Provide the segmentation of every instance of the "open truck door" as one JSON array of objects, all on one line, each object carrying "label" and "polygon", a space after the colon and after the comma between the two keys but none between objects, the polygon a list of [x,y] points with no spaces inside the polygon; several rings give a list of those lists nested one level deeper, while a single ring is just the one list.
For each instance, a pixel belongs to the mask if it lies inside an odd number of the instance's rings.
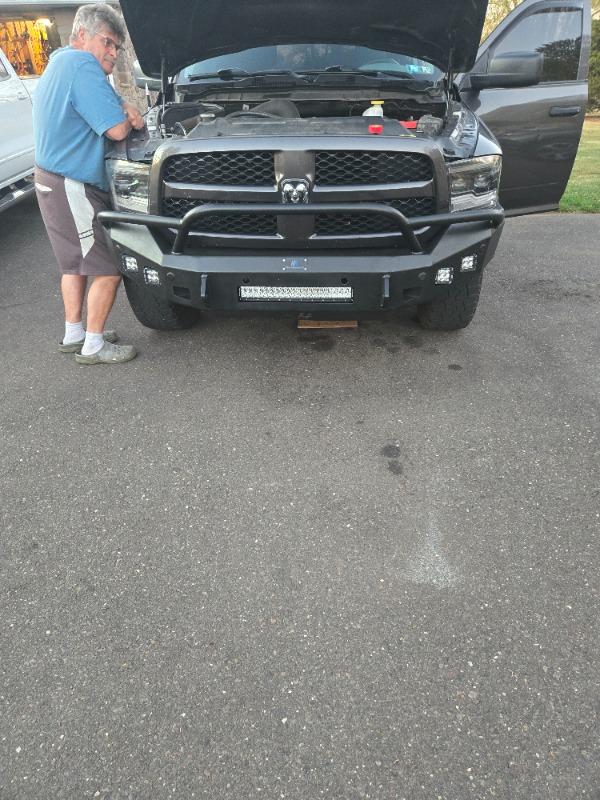
[{"label": "open truck door", "polygon": [[503,149],[503,168],[500,189],[500,201],[508,215],[512,215],[556,209],[568,182],[579,144],[587,101],[587,83],[591,34],[591,15],[590,0],[526,0],[510,13],[480,46],[475,64],[470,73],[459,76],[457,81],[463,101],[479,116],[495,135]]}]

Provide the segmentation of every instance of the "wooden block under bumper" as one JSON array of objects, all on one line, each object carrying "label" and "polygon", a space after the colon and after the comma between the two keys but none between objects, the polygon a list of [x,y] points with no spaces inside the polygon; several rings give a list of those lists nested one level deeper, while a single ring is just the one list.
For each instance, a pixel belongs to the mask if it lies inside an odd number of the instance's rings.
[{"label": "wooden block under bumper", "polygon": [[354,329],[358,328],[358,320],[324,320],[300,319],[297,322],[298,329]]}]

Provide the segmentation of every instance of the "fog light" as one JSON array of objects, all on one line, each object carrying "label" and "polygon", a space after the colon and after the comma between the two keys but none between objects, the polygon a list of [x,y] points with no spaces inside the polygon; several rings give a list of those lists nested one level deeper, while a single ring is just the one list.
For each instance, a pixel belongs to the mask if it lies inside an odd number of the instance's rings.
[{"label": "fog light", "polygon": [[160,276],[158,271],[154,269],[148,268],[144,268],[144,279],[147,284],[152,285],[156,285],[160,284]]},{"label": "fog light", "polygon": [[437,269],[435,280],[435,284],[448,284],[452,283],[453,277],[453,268],[449,267]]},{"label": "fog light", "polygon": [[469,255],[471,256],[466,256],[462,258],[461,265],[461,271],[474,271],[477,266],[477,255]]},{"label": "fog light", "polygon": [[138,272],[138,264],[136,258],[132,256],[124,255],[121,260],[122,260],[122,264],[125,271],[130,272]]}]

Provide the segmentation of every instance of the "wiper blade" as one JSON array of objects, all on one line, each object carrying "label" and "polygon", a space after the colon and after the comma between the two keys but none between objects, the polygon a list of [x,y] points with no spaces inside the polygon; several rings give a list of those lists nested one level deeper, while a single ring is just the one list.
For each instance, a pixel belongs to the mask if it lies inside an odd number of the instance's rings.
[{"label": "wiper blade", "polygon": [[236,77],[242,78],[247,76],[246,70],[219,70],[218,72],[208,73],[200,73],[187,76],[187,80],[191,82],[207,79],[211,79],[230,80],[234,78],[234,72]]},{"label": "wiper blade", "polygon": [[240,68],[230,68],[228,69],[221,69],[214,73],[202,73],[189,76],[188,79],[191,82],[202,80],[218,79],[224,82],[251,81],[256,78],[260,79],[265,77],[288,78],[295,82],[303,84],[307,82],[306,76],[290,70],[265,70],[250,72]]},{"label": "wiper blade", "polygon": [[382,70],[329,70],[304,73],[312,78],[312,84],[321,86],[351,84],[355,86],[382,86],[400,83],[403,91],[414,92],[429,91],[437,86],[437,82],[429,80],[419,80],[408,74]]},{"label": "wiper blade", "polygon": [[364,76],[373,77],[388,76],[404,80],[414,80],[414,76],[408,73],[395,70],[365,69],[349,67],[342,65],[333,65],[321,70],[302,70],[302,74],[305,74],[317,77],[324,75],[332,75]]}]

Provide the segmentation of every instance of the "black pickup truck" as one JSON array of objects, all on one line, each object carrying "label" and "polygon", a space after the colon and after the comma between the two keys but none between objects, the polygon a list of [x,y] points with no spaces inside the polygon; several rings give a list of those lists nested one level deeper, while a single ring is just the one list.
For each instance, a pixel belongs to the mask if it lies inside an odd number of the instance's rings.
[{"label": "black pickup truck", "polygon": [[157,106],[150,112],[148,129],[115,146],[107,157],[115,210],[99,215],[109,234],[133,311],[144,325],[162,330],[191,326],[203,311],[291,313],[301,317],[358,318],[377,312],[413,308],[423,327],[449,331],[469,325],[477,307],[484,268],[495,253],[505,214],[556,209],[569,176],[578,145],[586,105],[590,31],[590,0],[526,0],[479,46],[488,0],[317,0],[265,2],[261,0],[122,0],[121,5],[148,87],[161,89]]}]

